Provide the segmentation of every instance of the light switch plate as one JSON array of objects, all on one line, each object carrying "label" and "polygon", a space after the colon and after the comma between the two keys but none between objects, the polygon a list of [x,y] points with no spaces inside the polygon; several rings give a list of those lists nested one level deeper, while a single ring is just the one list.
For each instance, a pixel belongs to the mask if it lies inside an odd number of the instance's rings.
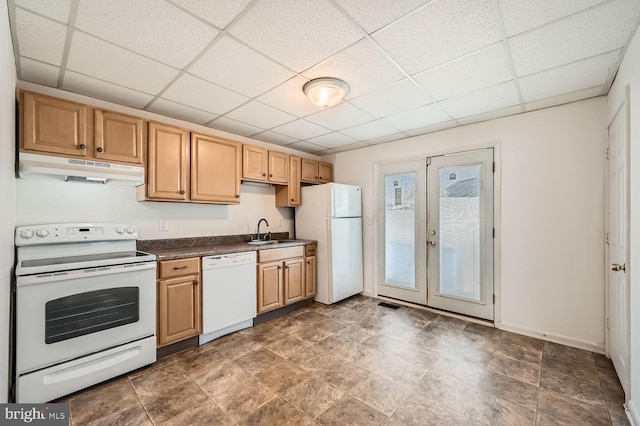
[{"label": "light switch plate", "polygon": [[159,231],[164,232],[165,232],[169,231],[169,225],[168,221],[164,220],[160,220],[162,221],[159,221]]}]

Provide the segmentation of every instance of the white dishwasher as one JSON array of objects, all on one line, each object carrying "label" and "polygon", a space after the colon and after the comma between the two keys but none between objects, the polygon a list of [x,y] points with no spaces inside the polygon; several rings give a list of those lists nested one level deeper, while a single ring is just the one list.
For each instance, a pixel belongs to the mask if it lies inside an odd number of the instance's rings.
[{"label": "white dishwasher", "polygon": [[202,286],[202,321],[203,333],[198,337],[200,345],[235,331],[251,327],[257,314],[256,287],[256,252],[244,252],[223,255],[203,257],[202,262],[203,275]]}]

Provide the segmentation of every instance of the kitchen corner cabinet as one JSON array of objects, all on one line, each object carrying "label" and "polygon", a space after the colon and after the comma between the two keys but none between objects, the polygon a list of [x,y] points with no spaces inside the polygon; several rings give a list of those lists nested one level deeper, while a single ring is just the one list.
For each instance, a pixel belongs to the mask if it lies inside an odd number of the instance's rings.
[{"label": "kitchen corner cabinet", "polygon": [[306,245],[305,248],[305,297],[308,298],[315,296],[316,292],[317,271],[316,254],[316,245]]},{"label": "kitchen corner cabinet", "polygon": [[259,147],[248,145],[243,145],[242,152],[242,180],[288,185],[289,165],[289,155],[276,151],[272,151]]},{"label": "kitchen corner cabinet", "polygon": [[334,179],[333,174],[333,164],[325,162],[318,162],[318,182],[322,184],[327,183],[333,182]]},{"label": "kitchen corner cabinet", "polygon": [[302,158],[301,163],[301,174],[300,181],[306,183],[318,183],[318,161],[305,158]]},{"label": "kitchen corner cabinet", "polygon": [[139,191],[146,189],[146,196],[137,198],[153,200],[170,201],[186,201],[188,197],[190,181],[190,149],[189,132],[184,129],[153,122],[149,122],[148,131],[148,156],[146,185],[139,187]]},{"label": "kitchen corner cabinet", "polygon": [[162,347],[202,334],[202,321],[201,300],[202,296],[199,258],[191,258],[159,262],[158,269],[157,292],[157,347]]},{"label": "kitchen corner cabinet", "polygon": [[139,118],[112,112],[97,110],[95,112],[95,157],[100,160],[123,162],[135,164],[143,164],[143,143],[146,133],[143,119]]},{"label": "kitchen corner cabinet", "polygon": [[306,298],[305,289],[304,246],[297,246],[287,248],[260,250],[258,252],[257,310],[258,314],[270,311]]},{"label": "kitchen corner cabinet", "polygon": [[229,204],[239,204],[240,199],[241,164],[242,144],[235,142],[199,134],[192,133],[191,138],[191,189],[190,200]]},{"label": "kitchen corner cabinet", "polygon": [[301,201],[300,170],[301,158],[296,156],[290,155],[289,158],[289,179],[288,177],[289,184],[286,186],[277,186],[276,191],[276,207],[300,207]]}]

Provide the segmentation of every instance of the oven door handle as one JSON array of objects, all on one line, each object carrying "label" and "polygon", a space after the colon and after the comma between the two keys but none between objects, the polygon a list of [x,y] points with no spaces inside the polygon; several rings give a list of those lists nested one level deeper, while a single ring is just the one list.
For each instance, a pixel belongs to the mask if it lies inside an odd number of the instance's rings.
[{"label": "oven door handle", "polygon": [[100,276],[141,271],[151,269],[156,269],[156,262],[145,262],[143,263],[136,263],[121,265],[102,267],[83,269],[68,271],[42,274],[23,276],[17,277],[17,287],[62,281],[66,281],[75,279],[90,278]]}]

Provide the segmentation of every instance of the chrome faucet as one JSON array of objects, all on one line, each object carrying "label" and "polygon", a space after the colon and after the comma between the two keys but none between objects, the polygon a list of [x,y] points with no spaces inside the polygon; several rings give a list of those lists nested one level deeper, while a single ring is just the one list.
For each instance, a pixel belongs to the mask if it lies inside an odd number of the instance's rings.
[{"label": "chrome faucet", "polygon": [[[260,240],[260,226],[263,221],[264,221],[267,227],[269,227],[269,223],[268,222],[265,218],[261,218],[258,223],[257,226],[255,240]],[[269,231],[269,237],[271,233]]]}]

